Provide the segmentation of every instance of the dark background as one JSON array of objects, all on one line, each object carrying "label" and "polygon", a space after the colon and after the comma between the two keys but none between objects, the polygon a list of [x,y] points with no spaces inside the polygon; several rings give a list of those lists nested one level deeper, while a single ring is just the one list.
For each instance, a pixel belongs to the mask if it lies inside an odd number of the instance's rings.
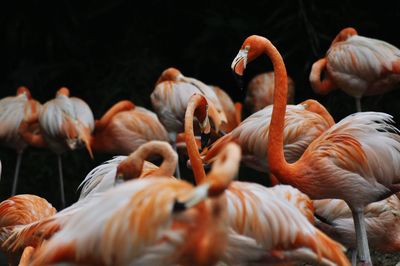
[{"label": "dark background", "polygon": [[[296,103],[309,98],[317,99],[327,107],[337,121],[355,111],[354,99],[337,90],[324,97],[314,94],[309,85],[308,77],[312,63],[324,55],[335,35],[344,27],[353,26],[361,35],[384,40],[400,48],[400,31],[398,26],[400,19],[400,2],[393,1],[386,5],[373,1],[371,5],[364,1],[361,5],[352,1],[303,1],[299,0],[223,2],[141,0],[141,7],[137,6],[137,1],[120,0],[110,1],[44,1],[34,0],[3,5],[0,9],[0,98],[13,95],[17,87],[23,85],[29,87],[34,97],[42,103],[52,98],[59,86],[67,86],[73,95],[86,100],[97,119],[113,104],[122,99],[130,99],[137,105],[151,108],[149,96],[160,73],[166,68],[172,66],[179,68],[184,75],[197,78],[209,84],[218,85],[227,91],[236,102],[242,100],[231,73],[230,64],[245,38],[252,34],[262,35],[270,39],[280,51],[286,63],[288,73],[296,82]],[[18,193],[31,193],[44,197],[59,208],[59,194],[56,156],[47,150],[28,148],[22,160]],[[63,154],[65,187],[68,205],[78,199],[77,186],[92,168],[112,156],[98,153],[92,162],[84,149]],[[400,108],[399,103],[400,91],[393,91],[382,96],[363,98],[363,110],[383,111],[393,115],[399,121]],[[0,201],[10,196],[16,155],[13,150],[0,147],[0,158],[3,164],[3,174],[0,183]],[[249,65],[244,78],[245,84],[256,74],[273,69],[265,56]]]}]

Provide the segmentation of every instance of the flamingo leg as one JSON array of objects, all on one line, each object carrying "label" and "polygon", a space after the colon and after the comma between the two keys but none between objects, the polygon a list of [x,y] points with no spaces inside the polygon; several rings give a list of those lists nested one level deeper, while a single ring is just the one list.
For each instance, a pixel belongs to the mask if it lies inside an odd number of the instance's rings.
[{"label": "flamingo leg", "polygon": [[357,244],[357,253],[359,258],[360,264],[361,265],[372,265],[369,249],[364,217],[364,213],[363,209],[360,209],[356,210],[352,210],[353,217],[356,234]]},{"label": "flamingo leg", "polygon": [[65,206],[65,202],[64,185],[63,181],[62,164],[61,155],[57,155],[58,160],[59,178],[60,185],[61,201],[61,208],[64,208]]},{"label": "flamingo leg", "polygon": [[22,156],[23,152],[18,152],[17,155],[17,160],[14,175],[12,190],[11,196],[14,196],[16,193],[17,186],[19,174],[20,164],[21,164]]},{"label": "flamingo leg", "polygon": [[351,258],[352,266],[356,266],[357,264],[357,250],[355,249],[351,249]]},{"label": "flamingo leg", "polygon": [[177,134],[176,132],[171,132],[170,131],[169,136],[172,141],[172,146],[175,151],[178,155],[178,160],[175,172],[175,176],[179,179],[181,179],[180,169],[179,164],[179,154],[177,148],[176,142]]},{"label": "flamingo leg", "polygon": [[357,98],[359,97],[355,98],[356,102],[356,104],[357,112],[361,112],[362,111],[361,108],[361,98]]}]

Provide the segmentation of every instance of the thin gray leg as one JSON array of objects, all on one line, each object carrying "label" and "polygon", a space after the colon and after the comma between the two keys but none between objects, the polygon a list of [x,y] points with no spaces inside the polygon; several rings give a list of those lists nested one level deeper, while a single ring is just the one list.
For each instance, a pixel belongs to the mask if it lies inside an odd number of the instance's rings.
[{"label": "thin gray leg", "polygon": [[14,175],[12,190],[12,192],[11,196],[14,196],[16,193],[17,186],[19,174],[20,164],[21,164],[22,156],[23,152],[18,152],[17,155],[17,160]]},{"label": "thin gray leg", "polygon": [[363,209],[359,210],[352,210],[353,217],[356,234],[357,244],[357,251],[359,260],[362,265],[372,265],[370,254],[369,250],[368,241],[365,224],[364,215]]},{"label": "thin gray leg", "polygon": [[60,185],[61,201],[61,207],[62,209],[65,208],[65,201],[64,186],[63,179],[62,166],[62,162],[61,155],[57,155],[58,160],[59,178]]},{"label": "thin gray leg", "polygon": [[357,112],[361,112],[362,111],[361,108],[361,98],[355,98],[356,102],[356,104]]}]

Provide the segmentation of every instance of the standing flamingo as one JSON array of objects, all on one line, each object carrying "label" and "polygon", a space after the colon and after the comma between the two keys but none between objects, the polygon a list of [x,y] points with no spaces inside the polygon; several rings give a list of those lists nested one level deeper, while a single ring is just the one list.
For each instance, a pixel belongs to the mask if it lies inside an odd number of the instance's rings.
[{"label": "standing flamingo", "polygon": [[[314,263],[318,261],[315,255],[321,253],[323,258],[341,265],[347,265],[348,262],[339,245],[328,238],[309,223],[314,221],[313,214],[313,209],[311,201],[307,196],[291,186],[280,185],[273,188],[267,188],[255,183],[233,181],[225,194],[228,205],[229,224],[236,234],[254,240],[254,245],[242,246],[234,242],[229,242],[228,246],[237,245],[237,250],[245,249],[239,253],[252,254],[251,249],[258,245],[269,255],[265,255],[267,261],[276,259],[280,262],[297,260],[301,261],[314,259]],[[200,123],[207,118],[207,101],[203,96],[198,94],[191,97],[185,115],[185,133],[188,151],[196,183],[201,184],[206,178],[201,157],[198,151],[193,132],[193,119],[195,115]],[[298,240],[296,243],[290,240],[289,234]],[[299,251],[303,248],[307,249],[310,253]],[[234,261],[240,265],[243,261]],[[322,249],[317,251],[316,246]],[[219,153],[216,158],[220,157]]]},{"label": "standing flamingo", "polygon": [[90,146],[93,152],[104,152],[122,155],[128,155],[137,149],[141,145],[151,140],[168,141],[168,133],[158,119],[156,114],[142,107],[135,106],[131,101],[123,100],[114,105],[105,113],[101,119],[96,121],[95,125],[95,129],[90,139]]},{"label": "standing flamingo", "polygon": [[239,147],[233,144],[226,147],[224,154],[215,164],[208,178],[200,186],[196,187],[185,181],[174,179],[154,177],[126,182],[110,190],[84,207],[84,210],[70,219],[63,229],[58,232],[47,242],[42,245],[33,255],[32,265],[45,265],[61,262],[69,262],[81,264],[106,265],[213,265],[219,261],[225,248],[227,240],[227,229],[225,217],[226,209],[225,203],[221,195],[229,185],[238,170],[240,155]]},{"label": "standing flamingo", "polygon": [[[297,105],[288,105],[285,117],[284,144],[285,142],[285,156],[289,162],[295,162],[303,153],[309,144],[326,130],[334,124],[334,121],[327,110],[315,100],[307,100]],[[222,147],[231,141],[238,143],[241,147],[244,155],[243,162],[248,166],[258,171],[269,173],[266,157],[267,155],[267,148],[269,127],[273,106],[270,105],[246,118],[240,125],[231,132],[217,140],[208,151],[205,151],[204,162],[209,163]],[[273,184],[277,183],[275,179],[271,176]],[[267,123],[264,122],[267,118]]]},{"label": "standing flamingo", "polygon": [[374,112],[361,112],[347,117],[324,132],[310,144],[298,161],[289,164],[284,157],[283,142],[284,119],[286,108],[287,78],[285,66],[282,57],[270,41],[261,36],[253,35],[245,40],[238,54],[232,63],[232,68],[236,74],[242,75],[247,63],[264,53],[270,57],[274,66],[275,76],[274,108],[272,115],[268,145],[268,154],[275,154],[268,157],[268,164],[272,173],[283,183],[294,185],[313,199],[330,198],[343,199],[349,206],[352,212],[356,231],[358,255],[361,263],[371,264],[371,261],[365,227],[364,216],[364,208],[367,204],[383,199],[400,190],[400,170],[397,166],[400,162],[400,138],[395,127],[389,124],[392,120],[389,114]]},{"label": "standing flamingo", "polygon": [[20,127],[20,132],[26,141],[30,144],[37,147],[47,147],[57,154],[61,197],[61,207],[65,208],[65,200],[63,180],[61,154],[69,150],[74,150],[85,145],[91,157],[93,157],[90,145],[90,135],[94,128],[94,121],[93,114],[89,106],[81,99],[74,97],[69,97],[69,90],[63,86],[56,92],[56,98],[45,103],[39,115],[39,123],[41,135],[33,135],[25,129],[29,123],[22,123]]},{"label": "standing flamingo", "polygon": [[[11,97],[6,97],[0,100],[0,122],[1,126],[0,131],[0,144],[16,150],[17,154],[17,159],[15,169],[11,195],[15,195],[17,187],[20,166],[23,153],[28,144],[21,136],[19,133],[19,126],[23,120],[35,120],[41,108],[40,103],[32,98],[29,89],[21,85],[17,90],[16,96]],[[28,130],[32,131],[38,128],[37,122]]]},{"label": "standing flamingo", "polygon": [[[252,113],[254,113],[273,103],[274,83],[274,71],[269,71],[257,75],[251,79],[247,86],[245,102],[246,108]],[[291,104],[294,103],[295,89],[295,85],[293,80],[288,76],[288,98],[287,102]]]},{"label": "standing flamingo", "polygon": [[[400,50],[396,47],[386,42],[376,39],[359,36],[354,28],[349,27],[340,31],[333,41],[325,57],[315,62],[312,67],[309,77],[311,85],[315,92],[322,94],[326,94],[333,89],[340,88],[349,95],[355,98],[357,111],[361,113],[361,98],[365,96],[382,94],[389,91],[400,87],[400,60],[399,58]],[[325,77],[321,82],[321,72],[326,71]]]},{"label": "standing flamingo", "polygon": [[[372,249],[382,252],[400,252],[400,201],[397,194],[380,201],[372,203],[366,206],[365,211],[365,218],[368,241]],[[319,220],[316,225],[327,234],[347,247],[356,249],[356,238],[351,211],[343,200],[336,199],[327,199],[323,200],[317,200],[313,201],[315,212],[318,216],[323,218],[323,221]]]}]

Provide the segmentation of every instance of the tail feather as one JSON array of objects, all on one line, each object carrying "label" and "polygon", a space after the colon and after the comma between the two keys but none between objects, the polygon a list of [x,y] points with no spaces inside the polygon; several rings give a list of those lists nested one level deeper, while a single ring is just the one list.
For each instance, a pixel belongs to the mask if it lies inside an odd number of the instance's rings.
[{"label": "tail feather", "polygon": [[46,249],[46,244],[45,244],[38,249],[33,256],[33,260],[31,264],[30,263],[31,266],[52,265],[58,262],[63,262],[74,261],[75,257],[76,251],[75,245],[73,243],[69,243],[67,244],[61,245],[55,249],[50,249],[52,251],[51,253],[47,252],[49,249]]}]

